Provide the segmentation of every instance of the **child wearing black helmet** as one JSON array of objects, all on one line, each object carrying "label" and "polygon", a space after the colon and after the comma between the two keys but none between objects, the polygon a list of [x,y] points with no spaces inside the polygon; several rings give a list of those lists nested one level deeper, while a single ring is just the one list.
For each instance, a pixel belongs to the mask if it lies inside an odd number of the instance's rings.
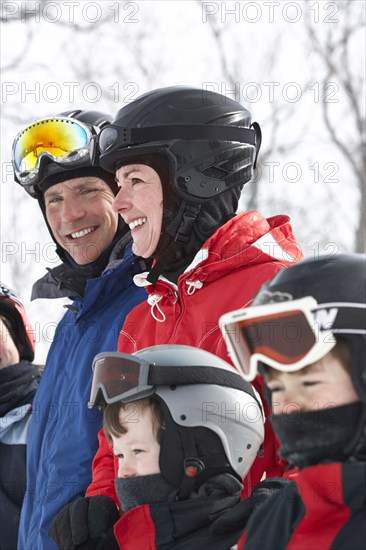
[{"label": "child wearing black helmet", "polygon": [[[120,548],[127,549],[149,548],[182,550],[203,549],[227,550],[238,540],[241,529],[218,536],[212,529],[212,524],[231,507],[239,502],[242,478],[250,468],[261,446],[264,436],[264,422],[261,403],[257,393],[230,365],[208,352],[187,346],[162,345],[144,349],[132,355],[117,353],[101,353],[94,359],[90,406],[104,406],[104,431],[118,461],[118,476],[115,480],[115,487],[124,513],[114,527],[114,532]],[[65,524],[60,516],[51,527],[51,536],[61,548],[71,547],[62,528]],[[100,542],[107,539],[112,549],[111,533],[117,510],[110,510],[110,529],[100,537]],[[89,523],[93,524],[93,510],[89,510]],[[107,506],[111,501],[107,496],[93,498],[104,499]],[[85,499],[74,502],[75,508],[82,504]],[[83,544],[96,542],[89,539]]]},{"label": "child wearing black helmet", "polygon": [[[271,499],[254,510],[247,524],[243,540],[245,549],[269,548],[298,550],[308,548],[327,550],[358,550],[366,548],[366,367],[365,363],[366,341],[366,284],[364,255],[341,255],[331,258],[327,257],[303,261],[286,271],[282,271],[263,287],[254,299],[252,307],[222,316],[222,327],[230,353],[248,381],[259,371],[263,376],[271,407],[271,421],[280,443],[279,454],[289,462],[289,468]],[[235,518],[231,510],[231,526],[247,518],[249,507],[247,502],[237,506]],[[260,484],[251,498],[251,504],[255,504],[255,492],[260,490]],[[230,519],[227,515],[225,529],[230,523]],[[266,487],[272,482],[266,479]]]}]

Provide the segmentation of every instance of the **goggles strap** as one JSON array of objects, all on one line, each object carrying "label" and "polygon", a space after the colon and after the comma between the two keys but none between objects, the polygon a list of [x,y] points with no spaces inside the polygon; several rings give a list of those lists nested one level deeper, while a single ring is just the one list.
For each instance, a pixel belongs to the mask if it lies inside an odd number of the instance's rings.
[{"label": "goggles strap", "polygon": [[217,385],[240,390],[250,395],[257,403],[261,411],[262,406],[257,397],[251,384],[243,379],[241,375],[233,372],[215,368],[198,366],[182,367],[174,367],[153,365],[149,373],[148,380],[148,384],[152,386],[156,386],[208,384]]},{"label": "goggles strap", "polygon": [[211,367],[195,366],[186,367],[173,366],[175,367],[153,365],[148,377],[148,384],[157,386],[168,385],[211,384],[234,388],[250,394],[254,399],[255,395],[253,389],[250,383],[246,382],[241,375],[233,372]]},{"label": "goggles strap", "polygon": [[180,125],[154,126],[142,128],[132,128],[118,127],[112,125],[122,137],[123,146],[134,145],[146,142],[154,142],[164,140],[180,139],[181,140],[204,140],[238,142],[247,144],[256,147],[257,131],[249,128],[228,126],[212,125]]}]

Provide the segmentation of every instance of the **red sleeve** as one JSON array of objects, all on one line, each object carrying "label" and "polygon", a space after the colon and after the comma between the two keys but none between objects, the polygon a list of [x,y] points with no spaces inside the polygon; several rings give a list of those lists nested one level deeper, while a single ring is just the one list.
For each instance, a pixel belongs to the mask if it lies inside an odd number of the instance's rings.
[{"label": "red sleeve", "polygon": [[241,536],[237,544],[237,550],[243,550],[247,536],[247,532],[245,531]]},{"label": "red sleeve", "polygon": [[262,377],[258,376],[252,383],[252,384],[259,393],[263,403],[264,413],[266,418],[265,425],[265,434],[263,448],[263,454],[256,458],[249,472],[243,482],[244,487],[242,491],[242,498],[246,498],[250,495],[254,488],[261,480],[264,474],[266,478],[278,477],[282,477],[287,463],[278,456],[278,450],[279,444],[269,420],[270,412],[269,407],[263,396],[262,388],[263,382]]},{"label": "red sleeve", "polygon": [[93,460],[92,469],[92,481],[86,492],[86,496],[97,496],[102,495],[107,496],[114,500],[119,509],[120,504],[115,491],[114,484],[114,480],[117,476],[118,466],[118,462],[102,429],[98,433],[99,446],[98,450]]}]

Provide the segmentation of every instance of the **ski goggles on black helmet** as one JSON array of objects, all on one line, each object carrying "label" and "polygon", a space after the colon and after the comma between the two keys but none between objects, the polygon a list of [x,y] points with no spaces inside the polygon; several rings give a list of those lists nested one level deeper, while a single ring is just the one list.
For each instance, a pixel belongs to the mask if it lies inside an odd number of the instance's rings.
[{"label": "ski goggles on black helmet", "polygon": [[220,326],[231,358],[236,367],[242,372],[245,379],[251,381],[256,377],[260,362],[283,372],[293,372],[301,369],[319,360],[332,350],[336,343],[335,334],[365,334],[365,306],[360,304],[337,303],[319,304],[311,296],[297,300],[258,306],[235,311],[222,316],[220,320]]},{"label": "ski goggles on black helmet", "polygon": [[227,370],[206,366],[199,365],[182,368],[175,366],[161,366],[150,363],[133,355],[116,352],[104,352],[95,356],[92,367],[93,371],[93,376],[89,403],[88,408],[98,407],[117,402],[127,403],[148,397],[154,394],[157,386],[185,385],[194,384],[213,384],[230,387],[244,391],[257,399],[252,387],[245,381],[241,375]]},{"label": "ski goggles on black helmet", "polygon": [[94,135],[91,129],[80,121],[66,117],[56,117],[37,121],[18,133],[13,143],[12,156],[12,162],[16,180],[32,195],[34,187],[42,176],[41,169],[43,162],[47,160],[56,163],[60,166],[64,165],[66,169],[92,163],[95,149]]}]

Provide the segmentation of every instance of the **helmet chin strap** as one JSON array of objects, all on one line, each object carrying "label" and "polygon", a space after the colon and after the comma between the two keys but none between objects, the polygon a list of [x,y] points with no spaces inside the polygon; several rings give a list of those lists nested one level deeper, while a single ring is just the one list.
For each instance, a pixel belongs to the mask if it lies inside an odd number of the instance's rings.
[{"label": "helmet chin strap", "polygon": [[182,443],[184,452],[184,461],[183,465],[184,469],[184,475],[177,496],[178,500],[186,500],[190,496],[194,489],[197,482],[197,477],[205,468],[205,464],[197,457],[196,446],[193,434],[191,430],[180,430],[180,434],[182,439]]},{"label": "helmet chin strap", "polygon": [[185,500],[189,498],[193,492],[198,490],[202,484],[211,478],[217,475],[227,473],[235,475],[227,459],[224,462],[222,456],[212,455],[198,456],[195,438],[191,429],[180,430],[180,434],[183,448],[184,457],[183,466],[184,474],[177,495],[177,500]]},{"label": "helmet chin strap", "polygon": [[257,161],[262,141],[262,134],[260,126],[257,122],[253,122],[250,127],[253,128],[256,134],[256,150],[255,159],[253,165],[253,171],[256,167]]},{"label": "helmet chin strap", "polygon": [[201,204],[194,205],[188,204],[185,210],[184,209],[182,220],[174,239],[167,247],[163,253],[158,257],[155,264],[148,275],[147,279],[151,284],[155,284],[166,266],[172,261],[181,247],[186,243],[187,243],[191,235],[193,225],[201,208]]}]

